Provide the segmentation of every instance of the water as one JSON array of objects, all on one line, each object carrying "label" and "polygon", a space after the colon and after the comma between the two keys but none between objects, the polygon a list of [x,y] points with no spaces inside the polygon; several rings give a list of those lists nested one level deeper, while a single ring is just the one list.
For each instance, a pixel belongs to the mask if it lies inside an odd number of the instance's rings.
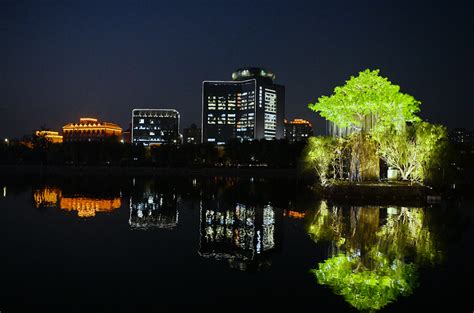
[{"label": "water", "polygon": [[78,177],[74,178],[2,179],[0,202],[1,258],[1,281],[0,312],[140,312],[185,311],[203,309],[207,311],[300,311],[307,310],[345,312],[378,310],[392,312],[419,310],[437,312],[441,306],[449,306],[452,311],[472,311],[472,251],[473,225],[472,202],[448,202],[428,207],[392,205],[339,204],[318,199],[304,187],[289,179],[229,178],[155,178]]}]

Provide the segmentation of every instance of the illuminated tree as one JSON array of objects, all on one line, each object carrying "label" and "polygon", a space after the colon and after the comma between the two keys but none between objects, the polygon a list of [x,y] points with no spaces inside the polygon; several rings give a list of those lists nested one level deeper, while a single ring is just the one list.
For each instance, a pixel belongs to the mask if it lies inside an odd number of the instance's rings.
[{"label": "illuminated tree", "polygon": [[400,92],[400,87],[391,83],[388,79],[379,75],[379,70],[372,71],[367,69],[355,77],[351,76],[344,86],[335,88],[333,95],[320,97],[316,103],[309,104],[308,107],[340,128],[348,128],[350,133],[354,133],[350,141],[352,145],[350,175],[350,180],[373,180],[379,178],[379,163],[375,147],[370,137],[366,135],[376,124],[379,128],[392,127],[397,129],[403,128],[406,122],[414,122],[420,119],[415,115],[419,110],[420,102],[410,95]]},{"label": "illuminated tree", "polygon": [[420,102],[416,100],[411,96],[400,92],[400,87],[392,84],[387,78],[379,76],[379,70],[372,71],[368,69],[362,72],[356,77],[351,76],[344,86],[335,88],[333,95],[320,97],[316,103],[307,105],[312,110],[317,112],[323,117],[341,127],[351,127],[357,130],[368,131],[364,122],[367,116],[373,115],[378,123],[386,125],[402,125],[409,121],[417,121],[420,119],[415,115],[419,110],[419,106]]},{"label": "illuminated tree", "polygon": [[348,141],[348,147],[350,150],[350,172],[349,178],[351,181],[374,180],[379,179],[379,158],[377,155],[377,149],[376,144],[372,138],[372,137],[365,133],[359,132],[350,134]]},{"label": "illuminated tree", "polygon": [[306,167],[310,168],[315,170],[321,182],[321,186],[327,186],[330,173],[330,166],[334,165],[336,157],[335,156],[335,139],[330,137],[310,137],[303,153]]},{"label": "illuminated tree", "polygon": [[446,131],[445,127],[424,122],[416,122],[413,126],[397,129],[393,127],[381,128],[376,128],[373,133],[373,137],[379,143],[378,152],[381,158],[391,167],[398,169],[403,180],[423,181],[428,173],[430,168],[439,162],[439,156],[446,138]]}]

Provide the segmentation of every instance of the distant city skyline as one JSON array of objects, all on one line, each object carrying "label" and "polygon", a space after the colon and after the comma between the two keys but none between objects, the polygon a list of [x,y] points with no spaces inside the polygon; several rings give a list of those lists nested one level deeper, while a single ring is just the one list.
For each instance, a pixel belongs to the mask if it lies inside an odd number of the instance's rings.
[{"label": "distant city skyline", "polygon": [[0,31],[2,46],[0,53],[0,113],[4,119],[0,126],[0,137],[15,138],[30,134],[44,125],[58,131],[65,122],[89,116],[114,122],[127,129],[132,108],[174,108],[181,113],[181,129],[192,124],[201,125],[201,85],[204,80],[231,80],[230,73],[238,67],[265,67],[277,73],[277,82],[286,87],[286,119],[301,118],[311,121],[316,135],[325,133],[325,121],[306,108],[321,95],[330,95],[335,87],[343,85],[348,78],[367,68],[380,70],[380,74],[422,102],[420,115],[431,122],[444,124],[451,129],[457,127],[471,128],[472,98],[467,87],[473,71],[473,43],[467,32],[474,27],[470,14],[474,5],[466,1],[445,3],[397,1],[393,3],[367,2],[307,3],[249,2],[243,1],[235,2],[201,1],[166,3],[143,3],[100,1],[4,1],[0,2],[0,18],[5,26]]}]

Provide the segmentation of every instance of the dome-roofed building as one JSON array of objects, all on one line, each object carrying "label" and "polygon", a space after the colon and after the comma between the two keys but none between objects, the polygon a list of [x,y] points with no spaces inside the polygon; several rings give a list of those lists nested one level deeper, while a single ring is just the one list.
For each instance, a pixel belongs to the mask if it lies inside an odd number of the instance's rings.
[{"label": "dome-roofed building", "polygon": [[80,118],[79,123],[69,123],[62,127],[63,131],[63,142],[102,142],[106,138],[116,138],[118,141],[121,137],[122,133],[122,128],[116,124],[108,122],[102,122],[95,118]]}]

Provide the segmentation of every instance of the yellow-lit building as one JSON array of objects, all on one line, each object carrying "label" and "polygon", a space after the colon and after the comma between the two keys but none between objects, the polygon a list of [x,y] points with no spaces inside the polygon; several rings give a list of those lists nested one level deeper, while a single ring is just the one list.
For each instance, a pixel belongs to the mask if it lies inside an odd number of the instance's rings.
[{"label": "yellow-lit building", "polygon": [[38,130],[40,131],[36,131],[35,134],[38,137],[42,137],[46,139],[48,141],[52,143],[62,143],[63,141],[63,136],[58,134],[60,133],[59,132],[46,130]]},{"label": "yellow-lit building", "polygon": [[84,197],[62,197],[60,200],[60,208],[64,210],[71,211],[77,211],[78,217],[92,217],[96,215],[96,212],[110,212],[121,207],[121,198],[105,199],[100,199]]},{"label": "yellow-lit building", "polygon": [[55,207],[61,198],[62,194],[62,192],[59,188],[46,186],[40,189],[35,189],[33,192],[33,197],[35,205],[37,208],[42,207]]},{"label": "yellow-lit building", "polygon": [[284,130],[285,138],[292,142],[304,140],[313,135],[313,128],[311,122],[303,119],[294,119],[291,121],[284,120]]},{"label": "yellow-lit building", "polygon": [[122,135],[122,128],[116,124],[108,122],[102,122],[95,118],[80,118],[79,123],[70,123],[64,126],[63,127],[63,134],[64,142],[102,142],[105,138],[114,137],[120,140]]}]

